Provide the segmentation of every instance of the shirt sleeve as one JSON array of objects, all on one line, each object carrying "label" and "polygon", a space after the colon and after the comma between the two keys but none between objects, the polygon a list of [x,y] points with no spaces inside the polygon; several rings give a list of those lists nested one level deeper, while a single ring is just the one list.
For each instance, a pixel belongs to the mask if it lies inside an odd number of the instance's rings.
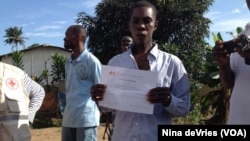
[{"label": "shirt sleeve", "polygon": [[172,116],[177,117],[183,116],[187,115],[189,111],[191,106],[190,89],[190,85],[188,75],[185,68],[181,61],[177,58],[176,57],[175,62],[173,68],[174,72],[172,77],[170,89],[171,89],[171,100],[170,104],[166,107],[164,107]]},{"label": "shirt sleeve", "polygon": [[33,80],[25,73],[24,78],[24,88],[26,89],[26,93],[27,92],[30,99],[29,107],[29,111],[28,118],[31,123],[33,123],[34,118],[37,111],[38,111],[42,104],[43,100],[45,96],[45,92],[43,88],[43,87]]}]

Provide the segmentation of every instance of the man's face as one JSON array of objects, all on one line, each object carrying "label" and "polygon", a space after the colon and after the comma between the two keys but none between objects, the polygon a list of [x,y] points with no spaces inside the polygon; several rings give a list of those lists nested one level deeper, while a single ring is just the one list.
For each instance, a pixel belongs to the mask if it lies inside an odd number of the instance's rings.
[{"label": "man's face", "polygon": [[72,34],[71,29],[68,29],[65,34],[64,43],[64,48],[66,49],[70,49],[68,50],[74,49],[75,45],[76,47],[77,40],[75,39],[77,39],[76,35],[73,35],[73,32]]},{"label": "man's face", "polygon": [[121,48],[123,52],[127,51],[129,46],[133,43],[132,39],[128,38],[124,38],[122,41],[121,46]]},{"label": "man's face", "polygon": [[132,13],[129,24],[129,27],[131,34],[133,37],[135,44],[143,44],[148,43],[152,41],[153,32],[156,30],[157,26],[157,24],[154,11],[149,7],[138,7],[133,10]]}]

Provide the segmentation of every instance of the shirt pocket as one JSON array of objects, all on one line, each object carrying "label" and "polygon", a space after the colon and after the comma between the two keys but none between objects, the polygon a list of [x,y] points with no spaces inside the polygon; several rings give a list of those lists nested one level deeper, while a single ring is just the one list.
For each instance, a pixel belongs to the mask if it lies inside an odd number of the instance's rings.
[{"label": "shirt pocket", "polygon": [[9,96],[14,94],[5,93],[6,97],[6,99],[7,105],[10,111],[10,112],[19,113],[21,111],[20,104],[21,103],[18,99],[17,97],[16,97]]},{"label": "shirt pocket", "polygon": [[79,68],[77,73],[78,77],[81,81],[84,80],[89,80],[88,68],[84,65],[80,65],[82,66]]}]

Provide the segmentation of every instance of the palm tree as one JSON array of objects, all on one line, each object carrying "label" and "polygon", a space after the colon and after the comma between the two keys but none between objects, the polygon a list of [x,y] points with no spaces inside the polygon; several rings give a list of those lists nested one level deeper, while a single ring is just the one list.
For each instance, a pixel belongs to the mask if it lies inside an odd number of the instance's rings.
[{"label": "palm tree", "polygon": [[5,30],[6,34],[4,37],[7,39],[4,40],[5,44],[13,45],[12,46],[12,52],[15,47],[17,51],[18,47],[18,45],[24,46],[22,47],[25,48],[25,42],[24,40],[29,38],[23,37],[22,38],[23,30],[22,32],[22,27],[18,28],[16,25],[15,27],[11,27]]}]

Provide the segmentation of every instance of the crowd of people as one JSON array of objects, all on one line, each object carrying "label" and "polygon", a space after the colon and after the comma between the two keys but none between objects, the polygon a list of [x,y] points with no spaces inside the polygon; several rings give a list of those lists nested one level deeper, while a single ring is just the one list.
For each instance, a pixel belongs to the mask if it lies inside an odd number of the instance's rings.
[{"label": "crowd of people", "polygon": [[[97,141],[97,130],[100,123],[100,115],[106,111],[111,112],[115,115],[111,140],[114,141],[130,141],[134,140],[139,141],[157,141],[157,129],[158,125],[172,125],[172,118],[186,116],[189,112],[191,107],[190,90],[190,84],[188,74],[181,59],[174,55],[160,50],[157,43],[153,42],[153,34],[157,29],[159,25],[157,18],[157,10],[154,5],[144,0],[135,3],[131,8],[128,28],[132,36],[123,36],[121,40],[121,53],[114,56],[109,60],[107,66],[144,71],[158,72],[157,83],[149,89],[141,85],[145,90],[145,99],[141,100],[153,104],[153,114],[148,114],[100,106],[100,101],[104,100],[109,91],[109,84],[101,83],[102,65],[98,58],[85,48],[87,36],[87,32],[83,26],[79,25],[71,25],[66,29],[64,41],[64,48],[72,51],[65,65],[65,99],[66,103],[63,115],[61,138],[62,141]],[[29,124],[33,122],[36,113],[42,104],[45,94],[43,87],[33,80],[22,70],[14,66],[0,62],[0,141],[31,141],[31,135],[29,129]],[[248,82],[250,79],[250,65],[245,62],[250,59],[250,50],[244,48],[240,46],[235,47],[233,51],[228,49],[223,41],[217,41],[212,51],[213,57],[217,61],[219,68],[220,79],[224,88],[232,90],[230,101],[230,112],[227,124],[250,124],[250,111],[245,108],[250,100]],[[245,29],[238,38],[246,34],[250,33],[250,29],[247,25]],[[114,102],[120,102],[114,98]],[[246,0],[247,4],[250,1]]]}]

